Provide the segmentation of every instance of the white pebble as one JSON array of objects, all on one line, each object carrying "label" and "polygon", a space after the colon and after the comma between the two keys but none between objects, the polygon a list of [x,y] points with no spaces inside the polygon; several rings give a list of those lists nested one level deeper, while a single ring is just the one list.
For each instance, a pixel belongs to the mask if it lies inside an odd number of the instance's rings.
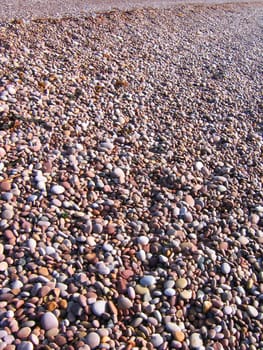
[{"label": "white pebble", "polygon": [[54,194],[58,195],[64,193],[65,189],[63,186],[57,185],[55,185],[51,187],[51,192]]}]

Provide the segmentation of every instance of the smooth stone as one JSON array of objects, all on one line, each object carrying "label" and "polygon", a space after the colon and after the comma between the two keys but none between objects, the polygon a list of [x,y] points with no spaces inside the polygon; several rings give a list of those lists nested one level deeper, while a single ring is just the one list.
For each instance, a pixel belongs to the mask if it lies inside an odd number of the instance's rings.
[{"label": "smooth stone", "polygon": [[227,263],[223,263],[221,266],[221,270],[223,274],[229,274],[231,270],[231,268],[229,264]]},{"label": "smooth stone", "polygon": [[110,274],[110,268],[103,263],[98,263],[97,266],[97,270],[99,274],[106,275]]},{"label": "smooth stone", "polygon": [[91,305],[92,312],[97,316],[101,316],[102,314],[106,312],[106,310],[107,302],[103,300],[99,300],[97,301]]},{"label": "smooth stone", "polygon": [[229,315],[231,315],[233,311],[232,307],[227,305],[228,306],[225,306],[223,310],[224,314]]},{"label": "smooth stone", "polygon": [[169,297],[171,297],[175,295],[176,293],[175,289],[171,288],[167,288],[164,290],[164,294]]},{"label": "smooth stone", "polygon": [[192,291],[190,290],[185,290],[181,292],[180,293],[181,298],[185,299],[183,300],[188,300],[192,298]]},{"label": "smooth stone", "polygon": [[152,341],[153,346],[157,348],[162,345],[164,341],[163,337],[159,334],[152,334],[151,339],[151,343]]},{"label": "smooth stone", "polygon": [[22,341],[21,343],[17,345],[17,350],[33,350],[34,348],[33,344],[31,342],[27,341]]},{"label": "smooth stone", "polygon": [[1,215],[2,219],[9,220],[13,218],[14,216],[14,211],[10,209],[6,209],[4,210],[3,210]]},{"label": "smooth stone", "polygon": [[138,244],[145,245],[147,245],[149,242],[149,238],[146,236],[140,236],[136,238],[138,239],[137,240]]},{"label": "smooth stone", "polygon": [[132,303],[128,298],[122,295],[120,297],[119,295],[118,302],[118,307],[123,310],[125,310],[131,308],[133,304]]},{"label": "smooth stone", "polygon": [[20,329],[17,333],[17,337],[20,339],[24,339],[28,338],[29,334],[30,336],[31,330],[29,327],[24,327]]},{"label": "smooth stone", "polygon": [[176,280],[175,284],[176,288],[178,288],[182,289],[186,288],[187,284],[187,280],[184,278],[180,278]]},{"label": "smooth stone", "polygon": [[195,164],[195,169],[198,171],[200,171],[204,166],[202,162],[201,161],[197,161]]},{"label": "smooth stone", "polygon": [[173,333],[175,339],[180,342],[180,343],[184,341],[185,337],[185,334],[180,330],[176,331],[175,330],[174,335]]},{"label": "smooth stone", "polygon": [[150,275],[147,275],[143,277],[140,280],[140,284],[145,287],[148,287],[153,285],[156,284],[156,279],[155,277]]},{"label": "smooth stone", "polygon": [[54,328],[58,328],[59,324],[57,319],[55,315],[51,312],[47,312],[42,316],[41,320],[41,324],[42,326],[46,331]]},{"label": "smooth stone", "polygon": [[167,322],[165,326],[166,330],[169,332],[173,333],[180,330],[180,327],[176,324],[178,323],[172,322]]},{"label": "smooth stone", "polygon": [[258,311],[254,306],[250,305],[247,306],[247,311],[250,317],[254,318],[258,317],[259,312]]},{"label": "smooth stone", "polygon": [[145,251],[141,249],[142,250],[139,250],[136,254],[137,259],[141,261],[146,261],[146,255]]},{"label": "smooth stone", "polygon": [[86,337],[85,340],[86,344],[92,349],[94,349],[100,345],[100,337],[98,333],[94,332],[90,332]]},{"label": "smooth stone", "polygon": [[190,340],[190,347],[193,349],[198,349],[203,346],[203,341],[201,335],[198,333],[193,333],[192,335],[191,333]]},{"label": "smooth stone", "polygon": [[59,185],[55,185],[51,187],[51,193],[58,195],[64,193],[65,189],[63,186]]},{"label": "smooth stone", "polygon": [[123,170],[121,168],[117,167],[113,169],[112,176],[118,178],[118,179],[120,183],[120,184],[124,184],[125,182],[125,174]]},{"label": "smooth stone", "polygon": [[247,245],[249,242],[249,240],[246,236],[242,236],[238,238],[238,241],[243,245]]},{"label": "smooth stone", "polygon": [[0,263],[0,272],[4,272],[5,271],[8,269],[8,265],[7,262],[3,261],[1,262]]}]

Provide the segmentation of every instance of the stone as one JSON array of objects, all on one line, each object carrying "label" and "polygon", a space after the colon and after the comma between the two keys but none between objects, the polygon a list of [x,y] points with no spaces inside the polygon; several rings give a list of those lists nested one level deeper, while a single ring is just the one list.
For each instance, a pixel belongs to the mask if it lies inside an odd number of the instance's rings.
[{"label": "stone", "polygon": [[229,274],[231,270],[231,268],[229,264],[225,262],[225,264],[224,262],[221,266],[221,270],[223,274]]},{"label": "stone", "polygon": [[8,267],[8,265],[6,261],[2,261],[1,263],[0,261],[0,272],[4,272],[7,271]]},{"label": "stone", "polygon": [[140,236],[136,238],[138,239],[137,240],[138,244],[145,245],[147,245],[149,242],[149,238],[146,236]]},{"label": "stone", "polygon": [[184,341],[185,339],[185,334],[180,330],[176,330],[178,331],[175,331],[173,335],[174,335],[174,339],[180,342],[180,343]]},{"label": "stone", "polygon": [[123,170],[121,168],[117,167],[113,169],[112,176],[115,178],[117,178],[120,184],[124,184],[125,182],[125,174]]},{"label": "stone", "polygon": [[187,280],[184,278],[180,278],[176,280],[175,284],[176,288],[182,289],[186,288],[187,284]]},{"label": "stone", "polygon": [[156,284],[156,278],[154,276],[150,275],[146,275],[140,279],[140,284],[145,287],[148,287],[153,285]]},{"label": "stone", "polygon": [[193,349],[198,349],[203,346],[203,341],[201,335],[198,333],[194,333],[190,335],[190,348]]},{"label": "stone", "polygon": [[85,341],[87,345],[89,345],[90,348],[93,349],[97,348],[100,344],[100,335],[99,337],[98,333],[94,332],[91,332],[86,336]]},{"label": "stone", "polygon": [[58,195],[63,194],[65,192],[65,188],[63,186],[59,185],[55,185],[51,187],[51,193]]},{"label": "stone", "polygon": [[119,295],[118,302],[118,307],[123,310],[125,310],[131,308],[133,304],[132,303],[128,298],[122,295],[120,297]]},{"label": "stone", "polygon": [[106,310],[107,302],[103,300],[99,300],[97,301],[91,305],[92,312],[97,316],[101,316],[102,314],[106,312]]},{"label": "stone", "polygon": [[49,311],[44,314],[43,315],[41,319],[41,324],[44,330],[48,331],[49,330],[54,328],[58,328],[59,323],[56,317],[52,312]]},{"label": "stone", "polygon": [[259,313],[257,309],[253,306],[252,305],[248,305],[247,307],[247,311],[250,317],[255,318],[257,318]]},{"label": "stone", "polygon": [[2,219],[11,220],[14,216],[14,211],[11,209],[7,209],[3,210],[1,215]]},{"label": "stone", "polygon": [[171,288],[167,288],[164,290],[164,294],[169,297],[171,297],[175,295],[176,293],[175,289]]},{"label": "stone", "polygon": [[17,350],[33,350],[34,348],[34,347],[32,343],[33,342],[27,341],[22,341],[21,343],[17,345]]},{"label": "stone", "polygon": [[151,339],[151,341],[154,347],[157,348],[162,345],[164,341],[163,337],[159,334],[152,334]]},{"label": "stone", "polygon": [[31,329],[28,327],[24,327],[20,329],[17,333],[17,337],[20,339],[24,339],[28,338],[31,332]]},{"label": "stone", "polygon": [[184,291],[180,292],[180,295],[182,299],[187,300],[191,299],[192,297],[192,291],[190,290],[182,290]]}]

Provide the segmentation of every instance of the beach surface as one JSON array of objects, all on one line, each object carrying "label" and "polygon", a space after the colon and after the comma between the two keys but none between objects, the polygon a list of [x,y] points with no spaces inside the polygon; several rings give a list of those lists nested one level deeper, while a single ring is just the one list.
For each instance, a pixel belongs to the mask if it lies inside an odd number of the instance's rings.
[{"label": "beach surface", "polygon": [[11,15],[0,23],[0,350],[155,350],[254,350],[263,349],[263,184],[262,63],[262,3],[178,5],[166,8],[150,8],[94,12],[81,15],[77,9],[64,18],[64,5],[56,19],[53,10],[41,9],[41,2],[35,2],[34,15]]}]

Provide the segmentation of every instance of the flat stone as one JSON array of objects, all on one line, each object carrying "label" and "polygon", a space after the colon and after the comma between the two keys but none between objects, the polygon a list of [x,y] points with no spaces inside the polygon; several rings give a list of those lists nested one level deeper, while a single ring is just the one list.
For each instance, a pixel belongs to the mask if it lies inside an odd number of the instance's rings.
[{"label": "flat stone", "polygon": [[92,349],[94,349],[99,346],[100,342],[100,335],[99,337],[98,333],[94,332],[90,332],[85,339],[86,344]]},{"label": "flat stone", "polygon": [[54,328],[58,328],[59,323],[55,315],[51,312],[47,312],[42,316],[41,320],[41,324],[42,326],[46,331]]}]

